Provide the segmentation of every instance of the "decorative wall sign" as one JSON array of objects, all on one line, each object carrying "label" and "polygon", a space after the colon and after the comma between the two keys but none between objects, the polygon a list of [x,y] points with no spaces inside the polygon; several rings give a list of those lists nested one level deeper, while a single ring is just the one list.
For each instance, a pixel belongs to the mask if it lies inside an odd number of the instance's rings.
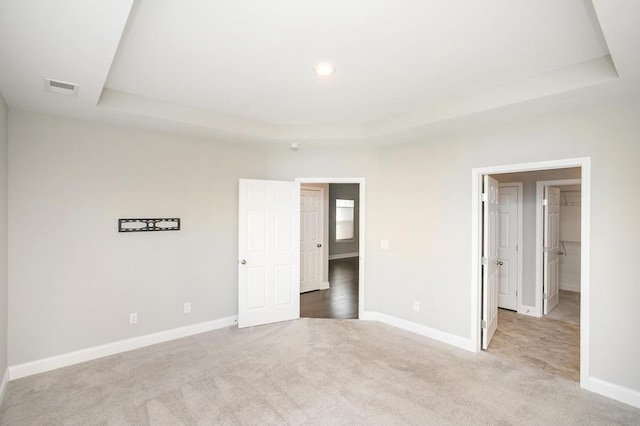
[{"label": "decorative wall sign", "polygon": [[180,230],[180,218],[147,218],[143,219],[118,219],[118,232],[135,232],[158,231],[165,231]]}]

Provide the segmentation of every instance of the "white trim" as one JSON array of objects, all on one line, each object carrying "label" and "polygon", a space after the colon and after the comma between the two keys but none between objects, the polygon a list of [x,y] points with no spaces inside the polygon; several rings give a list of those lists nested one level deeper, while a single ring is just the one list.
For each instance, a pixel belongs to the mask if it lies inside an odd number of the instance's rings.
[{"label": "white trim", "polygon": [[495,166],[489,167],[473,168],[471,172],[472,193],[471,198],[472,205],[471,224],[471,266],[471,310],[470,333],[473,351],[480,351],[481,340],[480,335],[480,306],[481,300],[480,293],[481,287],[480,248],[481,238],[480,233],[482,228],[480,224],[481,214],[481,205],[480,200],[481,188],[480,184],[482,175],[489,174],[581,167],[582,194],[581,209],[581,290],[580,365],[580,384],[582,388],[589,389],[590,333],[589,313],[590,309],[590,204],[591,178],[591,161],[590,157],[577,158]]},{"label": "white trim", "polygon": [[318,178],[301,177],[295,178],[295,182],[304,183],[346,183],[359,184],[359,285],[358,308],[358,317],[362,318],[364,314],[365,284],[365,246],[364,241],[366,241],[365,234],[365,209],[366,205],[365,194],[365,178]]},{"label": "white trim", "polygon": [[470,339],[455,335],[420,324],[375,311],[366,311],[361,317],[362,320],[376,321],[417,334],[430,338],[434,340],[472,352],[476,352],[473,343]]},{"label": "white trim", "polygon": [[539,317],[537,314],[536,308],[537,307],[528,305],[522,304],[518,306],[518,313],[521,314],[535,317]]},{"label": "white trim", "polygon": [[339,254],[329,255],[329,260],[343,259],[348,258],[358,257],[359,255],[358,251],[353,253],[349,253]]},{"label": "white trim", "polygon": [[622,402],[637,408],[640,408],[640,391],[611,383],[594,377],[589,377],[589,385],[588,389],[591,391],[612,399]]},{"label": "white trim", "polygon": [[565,291],[575,292],[579,293],[580,291],[580,286],[579,284],[571,283],[564,283],[560,282],[559,285],[559,289]]},{"label": "white trim", "polygon": [[4,374],[0,383],[0,406],[1,408],[3,402],[7,387],[9,380],[9,368],[6,368]]},{"label": "white trim", "polygon": [[326,281],[322,282],[320,289],[321,290],[329,289],[330,287],[330,283],[329,281]]},{"label": "white trim", "polygon": [[536,239],[535,252],[536,256],[535,273],[535,288],[536,316],[542,317],[544,312],[543,287],[543,216],[544,212],[543,207],[544,187],[548,186],[581,184],[581,179],[562,179],[556,180],[536,181],[536,226],[535,230]]},{"label": "white trim", "polygon": [[517,265],[518,269],[517,284],[517,312],[527,314],[528,307],[522,303],[523,291],[523,254],[524,250],[523,243],[524,240],[523,235],[523,200],[524,196],[523,189],[523,182],[510,182],[508,183],[499,183],[499,187],[516,187],[517,191],[517,207],[518,211],[517,224]]},{"label": "white trim", "polygon": [[50,357],[8,367],[9,379],[13,380],[40,373],[112,355],[137,349],[156,344],[218,329],[237,324],[237,316],[235,315],[214,320],[177,328],[110,343]]}]

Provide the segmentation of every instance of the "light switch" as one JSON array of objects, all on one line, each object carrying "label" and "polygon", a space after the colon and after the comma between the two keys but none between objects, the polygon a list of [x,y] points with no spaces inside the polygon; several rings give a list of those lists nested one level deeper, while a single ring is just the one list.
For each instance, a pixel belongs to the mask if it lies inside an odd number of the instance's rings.
[{"label": "light switch", "polygon": [[380,249],[384,250],[388,250],[389,248],[389,241],[387,240],[381,240],[380,245]]}]

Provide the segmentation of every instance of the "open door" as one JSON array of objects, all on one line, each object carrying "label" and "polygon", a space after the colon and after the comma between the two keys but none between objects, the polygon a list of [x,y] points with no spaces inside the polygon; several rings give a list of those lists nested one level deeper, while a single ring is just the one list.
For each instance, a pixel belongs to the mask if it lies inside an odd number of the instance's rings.
[{"label": "open door", "polygon": [[251,180],[239,180],[239,253],[238,268],[239,290],[238,327],[246,327],[299,318],[300,306],[299,255],[300,206],[299,201],[300,191],[298,183],[290,182]]},{"label": "open door", "polygon": [[543,258],[543,290],[544,294],[543,301],[544,315],[549,313],[559,304],[559,253],[560,249],[559,232],[560,190],[556,187],[545,186],[543,206],[544,216],[543,221],[544,225],[543,244],[544,249]]},{"label": "open door", "polygon": [[498,198],[498,182],[490,176],[485,175],[483,189],[483,226],[482,291],[483,295],[482,318],[482,348],[487,349],[494,334],[497,329],[498,321],[498,295],[499,273],[498,242],[498,215],[499,211]]},{"label": "open door", "polygon": [[306,292],[320,289],[322,287],[324,262],[324,249],[322,248],[324,233],[324,190],[321,188],[302,188],[300,198],[300,281],[300,292]]}]

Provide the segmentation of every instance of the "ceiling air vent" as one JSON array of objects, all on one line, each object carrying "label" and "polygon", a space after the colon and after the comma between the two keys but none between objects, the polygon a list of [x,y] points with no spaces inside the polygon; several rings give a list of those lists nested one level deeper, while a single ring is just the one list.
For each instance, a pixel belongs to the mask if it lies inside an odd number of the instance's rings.
[{"label": "ceiling air vent", "polygon": [[44,78],[45,86],[45,90],[55,93],[66,95],[76,95],[78,91],[79,86],[75,84],[51,79]]}]

